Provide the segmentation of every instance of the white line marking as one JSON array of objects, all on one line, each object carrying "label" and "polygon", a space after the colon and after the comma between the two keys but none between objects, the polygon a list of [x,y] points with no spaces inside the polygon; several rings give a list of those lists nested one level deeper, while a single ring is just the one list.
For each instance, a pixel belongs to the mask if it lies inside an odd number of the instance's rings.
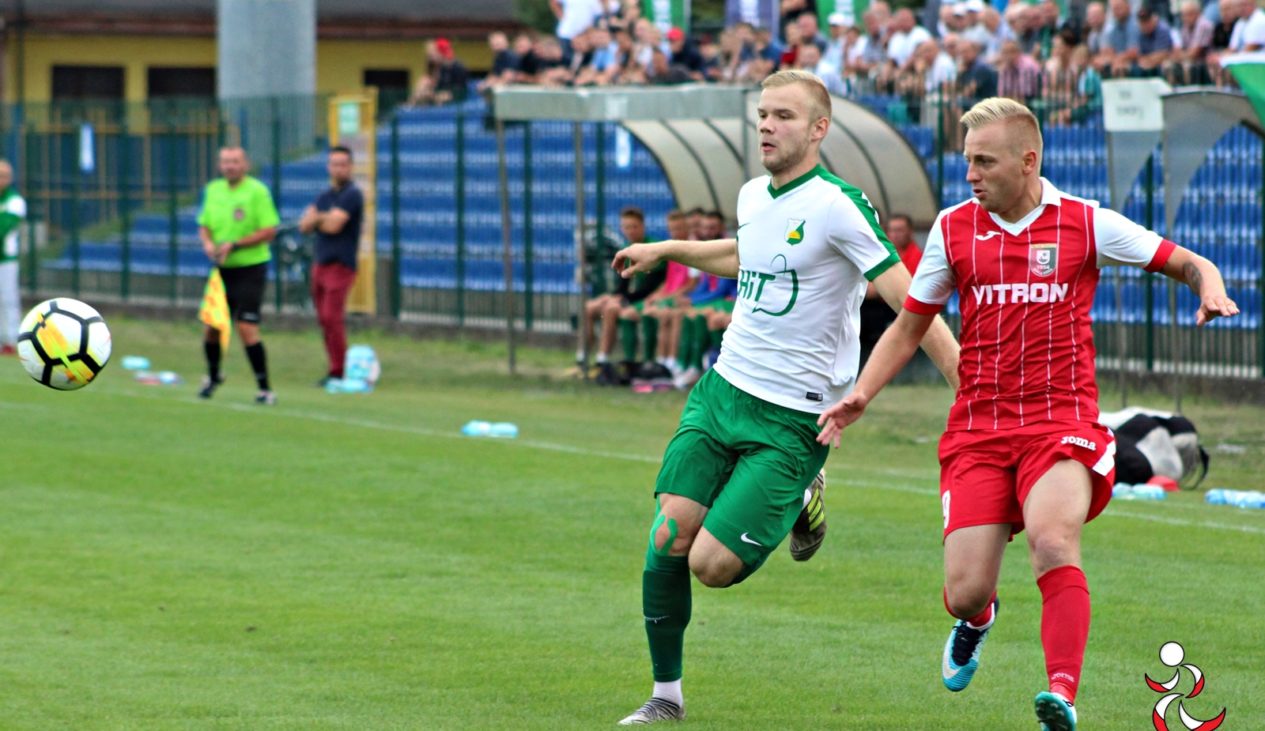
[{"label": "white line marking", "polygon": [[[200,405],[275,417],[284,417],[446,439],[467,440],[471,438],[458,433],[379,422],[366,419],[254,405],[208,401]],[[660,457],[641,454],[607,451],[545,441],[522,439],[486,439],[482,443],[512,446],[646,464],[660,464]],[[1102,514],[1106,517],[1126,518],[1179,526],[1265,535],[1265,527],[1199,520],[1193,520],[1133,511],[1114,503]],[[880,482],[853,478],[845,482],[849,487],[899,492],[923,496],[935,496],[939,494],[938,488],[895,482]],[[143,393],[123,391],[106,391],[107,395],[167,402],[174,404],[182,403],[172,399]],[[917,479],[921,473],[905,470],[875,468],[865,470],[872,474],[886,474],[899,477]],[[0,405],[25,409],[29,404],[0,401]],[[1177,507],[1198,510],[1198,506],[1176,505],[1168,506],[1160,502],[1158,509]],[[929,470],[925,479],[935,482],[937,472]]]}]

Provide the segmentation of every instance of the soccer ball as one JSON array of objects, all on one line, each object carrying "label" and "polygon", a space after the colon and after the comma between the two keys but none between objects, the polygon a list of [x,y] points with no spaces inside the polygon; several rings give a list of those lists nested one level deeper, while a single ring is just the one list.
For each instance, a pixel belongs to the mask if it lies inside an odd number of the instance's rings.
[{"label": "soccer ball", "polygon": [[94,308],[78,300],[67,298],[55,298],[41,303],[30,310],[21,323],[17,346],[20,361],[31,377],[48,387],[60,390],[76,390],[86,385],[96,377],[108,362],[112,346],[110,332],[103,319]]}]

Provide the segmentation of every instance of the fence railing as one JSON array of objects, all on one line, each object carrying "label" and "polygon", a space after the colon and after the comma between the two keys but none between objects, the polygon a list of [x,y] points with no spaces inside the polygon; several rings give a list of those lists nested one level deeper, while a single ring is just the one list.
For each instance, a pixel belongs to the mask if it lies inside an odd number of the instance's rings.
[{"label": "fence railing", "polygon": [[[30,203],[21,278],[27,292],[188,306],[197,302],[208,266],[197,242],[195,218],[200,188],[215,175],[215,150],[223,143],[240,141],[251,154],[257,176],[272,189],[284,222],[292,223],[325,185],[325,98],[250,100],[228,105],[181,103],[107,107],[53,105],[0,115],[3,154],[16,162],[18,187]],[[377,202],[378,314],[392,318],[465,327],[505,328],[505,285],[496,145],[485,102],[476,96],[459,105],[385,113],[378,129]],[[1265,189],[1265,148],[1254,134],[1240,127],[1223,137],[1192,182],[1173,232],[1165,232],[1159,155],[1140,175],[1122,212],[1218,263],[1244,315],[1196,333],[1192,322],[1197,303],[1184,287],[1171,294],[1165,280],[1133,269],[1105,269],[1094,311],[1100,362],[1139,371],[1265,378],[1265,321],[1262,317],[1262,196]],[[650,239],[666,237],[666,213],[676,205],[657,159],[616,123],[582,125],[587,259],[584,278],[577,277],[573,125],[569,123],[538,122],[508,126],[506,142],[512,233],[512,264],[518,326],[533,332],[571,333],[580,300],[604,288],[604,263],[618,241],[619,211],[630,204],[644,210]],[[946,206],[970,197],[956,118],[973,100],[968,88],[918,79],[903,85],[853,85],[854,96],[888,118],[923,158],[929,177]],[[1043,75],[1026,100],[1042,118],[1045,135],[1043,174],[1069,193],[1105,201],[1107,195],[1105,137],[1098,98],[1091,83],[1052,83]],[[306,306],[300,271],[292,256],[274,268],[274,307],[287,310]],[[86,124],[95,158],[90,170],[81,164]]]}]

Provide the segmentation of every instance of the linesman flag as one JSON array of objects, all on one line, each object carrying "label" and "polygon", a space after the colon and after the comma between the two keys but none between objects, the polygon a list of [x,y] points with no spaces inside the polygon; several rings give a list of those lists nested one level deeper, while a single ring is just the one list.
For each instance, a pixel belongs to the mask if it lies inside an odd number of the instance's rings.
[{"label": "linesman flag", "polygon": [[199,312],[199,320],[208,326],[214,328],[219,331],[221,348],[226,350],[229,346],[231,335],[231,325],[229,308],[227,302],[224,284],[218,267],[213,267],[206,283],[203,297]]}]

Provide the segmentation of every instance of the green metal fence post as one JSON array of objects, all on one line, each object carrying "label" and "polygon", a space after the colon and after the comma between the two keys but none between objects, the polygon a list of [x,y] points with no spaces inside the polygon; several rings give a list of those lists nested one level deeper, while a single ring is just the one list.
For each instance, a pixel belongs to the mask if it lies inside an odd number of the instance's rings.
[{"label": "green metal fence post", "polygon": [[531,331],[534,317],[533,275],[532,266],[533,258],[533,203],[532,196],[533,176],[532,153],[532,123],[526,120],[523,124],[524,141],[523,146],[523,219],[524,255],[526,264],[524,281],[525,285],[524,306],[525,330]]},{"label": "green metal fence post", "polygon": [[119,169],[120,183],[119,187],[122,259],[120,278],[120,297],[126,302],[130,295],[131,246],[130,235],[131,220],[130,215],[130,145],[127,121],[127,108],[124,102],[119,129]]},{"label": "green metal fence post", "polygon": [[390,153],[391,203],[391,243],[392,273],[390,295],[392,316],[398,321],[400,317],[402,306],[402,267],[401,244],[400,199],[399,111],[393,111],[391,121]]},{"label": "green metal fence post", "polygon": [[80,233],[80,198],[82,173],[79,168],[77,156],[70,168],[71,181],[70,218],[70,236],[69,243],[72,259],[71,282],[71,291],[77,297],[81,296],[80,281],[81,258]]},{"label": "green metal fence post", "polygon": [[465,291],[466,287],[465,276],[465,190],[464,155],[465,151],[464,128],[465,114],[459,107],[456,117],[456,160],[455,183],[456,221],[456,281],[457,312],[458,326],[463,328],[465,319]]},{"label": "green metal fence post", "polygon": [[[1146,310],[1145,356],[1147,373],[1154,373],[1155,346],[1154,317],[1154,275],[1145,274],[1145,282],[1144,299]],[[1145,224],[1147,229],[1154,230],[1153,222],[1154,186],[1154,154],[1147,159],[1144,170],[1145,190]]]},{"label": "green metal fence post", "polygon": [[[282,184],[281,173],[281,117],[280,98],[275,96],[271,98],[272,171],[272,193],[275,200],[280,200]],[[281,312],[283,307],[283,286],[281,267],[275,255],[276,242],[275,238],[268,244],[273,250],[274,299],[276,312]]]},{"label": "green metal fence post", "polygon": [[166,166],[169,238],[168,249],[169,277],[169,297],[172,304],[177,303],[179,294],[178,267],[178,194],[176,182],[177,170],[177,134],[173,128],[166,136],[166,151],[167,155]]},{"label": "green metal fence post", "polygon": [[23,160],[24,170],[22,182],[28,187],[27,237],[28,241],[28,252],[27,271],[28,293],[33,294],[37,293],[38,277],[38,262],[35,202],[36,197],[33,185],[34,177],[34,162],[33,145],[34,131],[24,125],[22,134],[23,144]]}]

